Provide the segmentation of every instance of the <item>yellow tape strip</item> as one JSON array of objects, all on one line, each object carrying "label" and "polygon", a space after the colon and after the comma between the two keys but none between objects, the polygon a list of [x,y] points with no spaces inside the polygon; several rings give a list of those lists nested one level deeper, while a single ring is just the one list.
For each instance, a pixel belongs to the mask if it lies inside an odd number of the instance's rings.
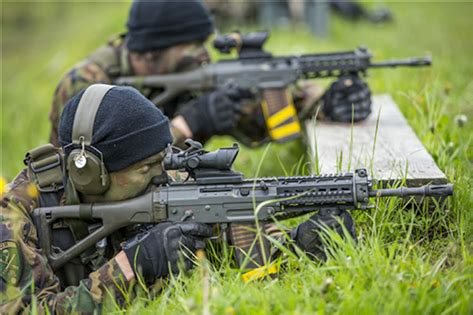
[{"label": "yellow tape strip", "polygon": [[261,104],[263,111],[264,116],[265,118],[266,123],[269,117],[269,111],[268,104],[266,100],[266,99],[263,98],[262,102],[261,100]]},{"label": "yellow tape strip", "polygon": [[294,121],[277,128],[270,130],[270,134],[271,138],[275,140],[279,140],[288,137],[298,134],[301,130],[301,127],[298,120]]},{"label": "yellow tape strip", "polygon": [[296,116],[296,111],[293,105],[289,104],[279,111],[267,119],[267,126],[271,129],[275,128],[276,127],[285,121],[292,117]]},{"label": "yellow tape strip", "polygon": [[279,267],[275,264],[274,263],[267,266],[265,266],[254,269],[246,273],[241,276],[242,280],[246,283],[250,281],[251,281],[262,278],[271,274],[275,274],[279,271]]}]

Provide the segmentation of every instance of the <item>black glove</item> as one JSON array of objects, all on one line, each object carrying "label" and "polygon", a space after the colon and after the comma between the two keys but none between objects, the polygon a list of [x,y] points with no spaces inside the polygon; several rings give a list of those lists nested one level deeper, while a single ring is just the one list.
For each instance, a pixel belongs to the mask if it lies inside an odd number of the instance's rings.
[{"label": "black glove", "polygon": [[371,112],[371,93],[367,84],[356,75],[346,75],[341,77],[331,85],[322,98],[323,104],[323,108],[322,108],[324,115],[334,121],[352,123],[352,104],[354,108],[354,117],[353,121],[357,122],[366,119]]},{"label": "black glove", "polygon": [[354,239],[356,239],[355,227],[351,215],[345,210],[322,210],[310,217],[310,219],[302,223],[295,229],[291,231],[291,237],[297,246],[311,257],[316,259],[325,260],[326,256],[323,243],[319,233],[323,231],[326,228],[333,230],[343,237],[345,236],[342,226],[339,221],[344,225],[350,236]]},{"label": "black glove", "polygon": [[124,247],[124,251],[136,275],[139,270],[146,282],[152,282],[158,277],[164,277],[170,274],[168,266],[170,264],[172,273],[177,273],[179,270],[178,263],[182,256],[184,260],[185,268],[190,269],[192,265],[192,261],[185,257],[191,252],[194,253],[196,250],[205,247],[204,238],[212,236],[212,229],[209,225],[192,222],[175,224],[167,223],[162,223],[145,232],[138,234],[127,242]]},{"label": "black glove", "polygon": [[227,134],[233,130],[237,125],[240,119],[241,113],[241,98],[245,96],[236,89],[226,89],[225,91],[218,90],[205,94],[198,98],[186,104],[179,110],[178,114],[183,116],[194,136],[199,139],[207,139],[214,135],[222,135]]}]

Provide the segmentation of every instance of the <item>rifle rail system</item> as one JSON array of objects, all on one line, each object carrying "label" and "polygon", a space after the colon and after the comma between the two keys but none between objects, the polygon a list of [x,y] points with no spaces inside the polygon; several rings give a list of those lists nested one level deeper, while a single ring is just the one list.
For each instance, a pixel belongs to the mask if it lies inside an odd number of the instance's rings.
[{"label": "rifle rail system", "polygon": [[227,53],[236,48],[239,53],[239,59],[229,59],[205,65],[194,70],[180,73],[159,75],[122,77],[115,80],[113,84],[122,85],[130,85],[138,88],[147,87],[161,91],[151,99],[157,105],[164,105],[172,100],[181,93],[189,91],[205,91],[232,86],[257,92],[259,90],[284,88],[300,79],[310,79],[336,77],[346,74],[359,74],[366,75],[367,68],[398,67],[415,67],[430,66],[432,62],[431,56],[409,58],[404,60],[394,60],[379,62],[371,62],[372,54],[365,47],[360,47],[352,51],[286,56],[274,56],[262,48],[269,35],[267,32],[255,32],[243,35],[235,33],[218,37],[214,42],[214,46],[223,53]]}]

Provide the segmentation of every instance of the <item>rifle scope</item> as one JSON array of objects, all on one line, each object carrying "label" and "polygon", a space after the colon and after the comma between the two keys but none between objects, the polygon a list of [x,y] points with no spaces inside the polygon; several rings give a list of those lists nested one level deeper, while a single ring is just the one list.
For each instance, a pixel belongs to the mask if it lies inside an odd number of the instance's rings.
[{"label": "rifle scope", "polygon": [[239,151],[239,147],[237,146],[226,148],[221,148],[216,151],[208,152],[201,150],[187,152],[189,151],[184,151],[176,153],[168,153],[165,157],[163,162],[165,170],[184,170],[188,172],[198,169],[230,170],[234,162]]},{"label": "rifle scope", "polygon": [[213,43],[214,47],[215,48],[222,53],[229,53],[235,47],[238,51],[253,50],[258,51],[262,51],[262,48],[269,36],[268,32],[260,31],[262,32],[253,32],[245,34],[241,34],[238,32],[222,35],[217,36]]}]

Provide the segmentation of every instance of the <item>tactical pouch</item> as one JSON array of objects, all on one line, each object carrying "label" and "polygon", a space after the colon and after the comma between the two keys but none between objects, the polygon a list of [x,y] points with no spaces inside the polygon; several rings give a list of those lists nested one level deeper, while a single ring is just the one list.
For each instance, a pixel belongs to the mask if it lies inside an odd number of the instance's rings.
[{"label": "tactical pouch", "polygon": [[63,170],[63,156],[62,152],[51,144],[46,144],[28,151],[23,162],[28,166],[28,174],[31,179],[36,185],[38,189],[41,193],[56,193],[63,189]]},{"label": "tactical pouch", "polygon": [[256,232],[256,224],[230,224],[230,230],[229,228],[231,242],[234,247],[235,245],[235,252],[238,265],[240,268],[253,269],[263,266],[268,262],[270,254],[270,249],[268,240],[264,237],[264,226],[260,226],[260,233],[259,237]]},{"label": "tactical pouch", "polygon": [[[39,202],[41,207],[59,206],[64,188],[63,181],[65,172],[64,165],[64,157],[62,151],[51,144],[45,144],[27,152],[24,162],[28,167],[28,174],[30,178],[36,185],[39,191]],[[47,245],[56,251],[62,251],[85,237],[89,235],[88,224],[84,221],[73,219],[67,219],[50,227],[53,238],[52,243]],[[80,255],[80,259],[74,259],[59,271],[65,281],[62,285],[78,285],[80,279],[82,279],[84,274],[84,266],[90,263],[96,268],[105,262],[103,255],[92,247]],[[41,225],[34,219],[38,230],[42,229]]]},{"label": "tactical pouch", "polygon": [[263,91],[262,107],[268,132],[272,140],[282,143],[292,139],[300,135],[301,127],[297,116],[297,112],[294,105],[292,97],[286,87],[276,89],[267,89]]}]

